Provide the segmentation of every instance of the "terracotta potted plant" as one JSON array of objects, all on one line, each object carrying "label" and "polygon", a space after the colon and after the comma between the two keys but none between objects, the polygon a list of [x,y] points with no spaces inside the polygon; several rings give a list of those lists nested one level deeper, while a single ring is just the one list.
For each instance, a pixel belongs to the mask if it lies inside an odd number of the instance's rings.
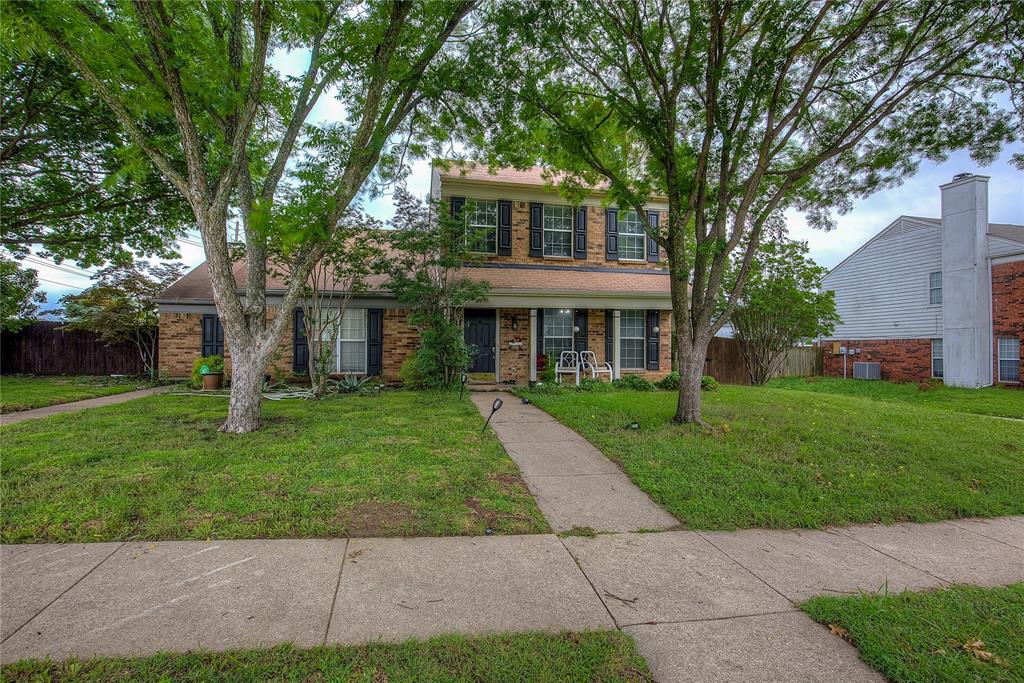
[{"label": "terracotta potted plant", "polygon": [[193,379],[193,385],[204,390],[217,390],[221,389],[223,383],[224,363],[223,358],[219,355],[213,355],[199,358],[194,362],[192,377]]}]

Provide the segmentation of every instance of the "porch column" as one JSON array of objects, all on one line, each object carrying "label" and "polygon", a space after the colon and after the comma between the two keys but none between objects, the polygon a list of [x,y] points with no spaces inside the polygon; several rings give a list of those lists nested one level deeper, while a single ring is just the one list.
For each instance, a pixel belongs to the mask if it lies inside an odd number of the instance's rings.
[{"label": "porch column", "polygon": [[613,340],[612,351],[613,379],[621,379],[621,356],[620,333],[620,311],[616,308],[613,312]]},{"label": "porch column", "polygon": [[529,311],[529,353],[528,366],[529,370],[528,377],[530,382],[536,382],[537,378],[537,370],[536,366],[537,352],[536,338],[537,316],[537,309],[532,307]]}]

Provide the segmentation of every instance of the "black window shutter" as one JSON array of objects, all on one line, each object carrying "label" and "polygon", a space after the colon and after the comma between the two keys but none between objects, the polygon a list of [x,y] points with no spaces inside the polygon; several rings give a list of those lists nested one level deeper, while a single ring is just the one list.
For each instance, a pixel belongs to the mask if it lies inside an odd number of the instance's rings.
[{"label": "black window shutter", "polygon": [[497,202],[498,212],[497,253],[500,256],[511,256],[512,252],[512,201],[502,200]]},{"label": "black window shutter", "polygon": [[204,314],[202,318],[202,341],[201,352],[202,356],[219,355],[224,356],[224,332],[218,316],[214,314]]},{"label": "black window shutter", "polygon": [[574,332],[574,350],[578,352],[589,350],[588,337],[588,309],[576,309],[574,312],[574,325],[579,328],[579,332]]},{"label": "black window shutter", "polygon": [[613,310],[607,309],[605,312],[605,337],[604,341],[605,347],[605,353],[604,362],[612,363],[614,350],[613,347],[614,342],[613,338],[614,314]]},{"label": "black window shutter", "polygon": [[617,217],[618,210],[610,208],[606,210],[606,260],[618,260],[618,240]]},{"label": "black window shutter", "polygon": [[367,310],[367,376],[380,376],[382,372],[383,330],[383,317],[384,309],[375,308]]},{"label": "black window shutter", "polygon": [[537,311],[537,318],[536,339],[537,353],[539,357],[545,355],[544,348],[544,309],[540,307]]},{"label": "black window shutter", "polygon": [[465,197],[450,197],[449,202],[451,210],[451,215],[453,218],[457,218],[461,215],[463,207],[465,203]]},{"label": "black window shutter", "polygon": [[660,364],[660,331],[659,326],[660,312],[657,310],[647,310],[646,316],[647,351],[646,370],[659,370]]},{"label": "black window shutter", "polygon": [[587,209],[584,205],[576,208],[574,216],[573,255],[575,259],[586,259],[587,255]]},{"label": "black window shutter", "polygon": [[529,255],[535,257],[543,257],[543,204],[539,203],[530,203],[530,242]]},{"label": "black window shutter", "polygon": [[[659,244],[648,235],[647,238],[647,262],[658,262],[660,258]],[[652,211],[648,213],[648,222],[654,232],[657,233],[659,225],[659,212]]]},{"label": "black window shutter", "polygon": [[304,321],[304,311],[300,308],[296,308],[294,312],[293,327],[293,372],[298,373],[303,373],[308,372],[309,367],[308,344]]}]

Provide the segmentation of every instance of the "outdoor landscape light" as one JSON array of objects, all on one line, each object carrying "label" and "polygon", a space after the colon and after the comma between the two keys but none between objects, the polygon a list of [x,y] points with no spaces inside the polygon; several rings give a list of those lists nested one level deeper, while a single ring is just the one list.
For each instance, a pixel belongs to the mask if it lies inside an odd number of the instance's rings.
[{"label": "outdoor landscape light", "polygon": [[468,373],[462,373],[460,379],[460,401],[462,400],[463,396],[464,389],[467,383],[468,379]]},{"label": "outdoor landscape light", "polygon": [[492,404],[492,408],[491,412],[486,421],[481,431],[485,431],[491,419],[496,412],[500,409],[503,404],[502,398],[496,398]]}]

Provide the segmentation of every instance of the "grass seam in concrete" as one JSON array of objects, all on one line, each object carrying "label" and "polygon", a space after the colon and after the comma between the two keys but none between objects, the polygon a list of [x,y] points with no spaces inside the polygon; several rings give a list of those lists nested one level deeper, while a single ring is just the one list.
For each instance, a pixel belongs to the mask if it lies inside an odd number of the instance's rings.
[{"label": "grass seam in concrete", "polygon": [[326,646],[329,635],[334,613],[342,575],[347,557],[347,549],[351,539],[346,537],[339,567],[335,588],[333,594],[332,601],[322,643]]},{"label": "grass seam in concrete", "polygon": [[[27,620],[0,642],[1,644],[9,640],[40,615],[90,575],[111,557],[125,546],[127,542],[122,541],[106,556],[97,563],[78,579],[48,603],[38,610]],[[70,544],[61,544],[64,545],[72,545]]]}]

